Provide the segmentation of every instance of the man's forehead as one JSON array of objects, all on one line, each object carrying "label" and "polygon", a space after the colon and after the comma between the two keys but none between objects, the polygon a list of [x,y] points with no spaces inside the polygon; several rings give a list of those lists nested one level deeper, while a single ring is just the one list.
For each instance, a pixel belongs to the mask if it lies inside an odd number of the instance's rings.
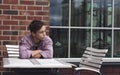
[{"label": "man's forehead", "polygon": [[41,31],[42,30],[46,30],[46,26],[41,26],[43,27],[39,30]]}]

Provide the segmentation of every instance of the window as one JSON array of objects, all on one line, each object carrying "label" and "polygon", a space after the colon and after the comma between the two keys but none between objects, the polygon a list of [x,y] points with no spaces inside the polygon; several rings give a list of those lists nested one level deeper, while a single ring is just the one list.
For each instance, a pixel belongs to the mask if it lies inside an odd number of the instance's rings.
[{"label": "window", "polygon": [[50,36],[53,40],[54,44],[54,57],[63,58],[77,58],[81,57],[82,54],[84,49],[89,46],[92,47],[90,46],[97,48],[105,48],[109,49],[108,54],[107,52],[107,57],[119,57],[120,55],[120,51],[119,47],[120,43],[119,37],[120,39],[120,30],[119,26],[120,26],[119,20],[120,14],[120,1],[118,0],[50,0]]}]

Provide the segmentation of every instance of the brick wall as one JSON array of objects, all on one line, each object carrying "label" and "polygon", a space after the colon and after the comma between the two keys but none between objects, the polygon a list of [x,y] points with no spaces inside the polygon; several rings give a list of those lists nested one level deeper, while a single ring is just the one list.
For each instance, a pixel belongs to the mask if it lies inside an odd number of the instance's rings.
[{"label": "brick wall", "polygon": [[[11,75],[15,73],[10,69],[7,69],[2,67],[3,63],[2,65],[2,59],[3,57],[7,57],[7,53],[5,48],[4,45],[7,44],[18,44],[20,39],[23,35],[27,34],[30,32],[27,29],[27,27],[31,21],[35,19],[44,21],[45,23],[48,27],[49,30],[49,1],[50,0],[0,0],[0,75]],[[102,67],[102,69],[103,75],[120,75],[120,66],[106,66]],[[73,74],[73,70],[71,69],[62,69],[61,71],[62,75],[71,75]],[[81,71],[81,75],[99,75],[97,74],[92,72],[86,71]],[[29,75],[28,73],[25,75]],[[34,75],[34,74],[35,73],[31,74]]]},{"label": "brick wall", "polygon": [[44,24],[48,26],[48,30],[49,28],[49,7],[50,3],[49,5],[49,0],[0,0],[0,75],[4,74],[4,72],[11,72],[10,69],[4,69],[2,66],[2,59],[3,57],[7,57],[6,49],[5,49],[4,45],[7,44],[18,44],[19,41],[22,36],[29,33],[29,30],[28,32],[27,27],[31,21],[35,19],[40,20],[41,20],[46,23]]}]

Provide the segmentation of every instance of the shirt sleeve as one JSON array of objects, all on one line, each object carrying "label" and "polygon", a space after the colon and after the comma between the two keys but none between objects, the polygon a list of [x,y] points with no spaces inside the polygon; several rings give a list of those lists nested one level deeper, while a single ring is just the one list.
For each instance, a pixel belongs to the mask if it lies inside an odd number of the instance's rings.
[{"label": "shirt sleeve", "polygon": [[49,59],[47,58],[53,58],[53,42],[51,38],[47,38],[49,39],[45,40],[44,44],[45,42],[45,46],[43,48],[43,52],[40,54],[44,57],[43,58]]},{"label": "shirt sleeve", "polygon": [[31,57],[32,51],[30,50],[30,46],[26,39],[24,38],[22,38],[19,45],[19,52],[20,58],[26,59]]}]

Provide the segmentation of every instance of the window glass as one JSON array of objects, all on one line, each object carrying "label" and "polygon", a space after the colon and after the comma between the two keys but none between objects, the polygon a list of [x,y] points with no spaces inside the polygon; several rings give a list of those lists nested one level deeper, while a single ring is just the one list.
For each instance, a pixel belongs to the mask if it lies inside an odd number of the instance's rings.
[{"label": "window glass", "polygon": [[120,30],[115,30],[114,39],[114,57],[120,57]]},{"label": "window glass", "polygon": [[71,7],[71,25],[74,26],[78,26],[83,27],[90,26],[90,18],[91,12],[90,14],[91,8],[91,4],[90,0],[72,0]]},{"label": "window glass", "polygon": [[68,26],[69,20],[68,22],[69,18],[69,0],[50,0],[50,26]]},{"label": "window glass", "polygon": [[114,26],[116,27],[120,27],[120,0],[114,0]]},{"label": "window glass", "polygon": [[98,27],[112,27],[112,0],[93,0],[93,26]]},{"label": "window glass", "polygon": [[70,45],[71,43],[70,47],[71,51],[70,50],[71,55],[70,53],[71,57],[81,57],[85,48],[89,46],[90,48],[90,36],[91,38],[90,30],[88,29],[71,29],[71,41]]},{"label": "window glass", "polygon": [[[93,11],[91,12],[92,5],[91,4],[92,0],[50,0],[50,35],[53,41],[54,53],[54,57],[65,58],[69,58],[69,51],[70,53],[70,57],[73,58],[81,57],[82,54],[85,48],[89,46],[92,46],[96,48],[106,48],[109,50],[106,56],[109,57],[120,57],[119,44],[120,44],[119,37],[120,29],[118,28],[117,27],[120,27],[119,18],[120,12],[120,0],[97,0],[93,0]],[[114,1],[114,9],[112,6],[113,1]],[[113,45],[112,47],[112,40],[114,40]],[[112,19],[115,22],[113,23],[112,24]],[[114,14],[114,17],[112,17],[112,14]],[[114,11],[114,12],[111,11],[115,10]],[[111,35],[115,34],[114,35],[114,36]],[[90,15],[92,14],[93,16]],[[90,24],[92,23],[93,25]],[[69,24],[70,22],[70,26]],[[115,29],[117,28],[117,30]],[[113,33],[112,31],[113,29]],[[70,37],[70,41],[69,39]],[[92,41],[91,39],[92,37]],[[94,27],[91,27],[92,26]],[[115,38],[112,38],[113,37]]]},{"label": "window glass", "polygon": [[92,46],[95,48],[104,49],[108,49],[109,50],[107,54],[108,57],[112,56],[111,55],[111,48],[112,40],[111,42],[112,38],[112,36],[111,32],[112,34],[111,30],[93,30],[93,39]]},{"label": "window glass", "polygon": [[55,57],[59,58],[57,57],[62,58],[64,57],[64,58],[68,57],[68,29],[59,29],[61,28],[57,29],[51,28],[50,31],[50,37],[52,38],[53,42],[54,53],[54,57]]}]

